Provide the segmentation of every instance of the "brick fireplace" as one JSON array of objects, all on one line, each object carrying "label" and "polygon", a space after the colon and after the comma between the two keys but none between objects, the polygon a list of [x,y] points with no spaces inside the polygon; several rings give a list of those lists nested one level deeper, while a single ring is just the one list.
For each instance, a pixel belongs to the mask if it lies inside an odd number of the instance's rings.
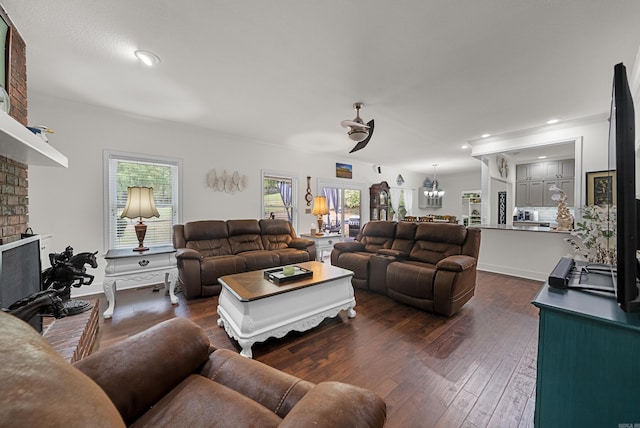
[{"label": "brick fireplace", "polygon": [[[0,155],[0,244],[14,241],[20,238],[20,234],[25,231],[28,226],[28,166]],[[6,89],[9,94],[11,107],[10,115],[24,126],[28,125],[27,112],[27,86],[26,63],[26,44],[4,11],[0,7],[0,14],[10,28],[8,32],[8,41],[9,51],[6,74],[7,78],[7,85]]]}]

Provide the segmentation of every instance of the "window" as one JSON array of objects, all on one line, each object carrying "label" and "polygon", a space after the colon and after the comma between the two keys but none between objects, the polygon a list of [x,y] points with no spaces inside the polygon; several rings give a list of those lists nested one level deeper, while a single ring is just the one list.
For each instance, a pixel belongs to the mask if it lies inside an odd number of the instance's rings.
[{"label": "window", "polygon": [[297,181],[296,177],[290,174],[267,171],[263,171],[262,175],[263,179],[262,204],[262,218],[272,218],[289,220],[297,231],[297,205],[296,201],[297,189]]},{"label": "window", "polygon": [[119,218],[127,201],[127,188],[131,186],[153,187],[154,193],[154,201],[160,217],[154,217],[143,220],[147,227],[147,231],[144,242],[146,246],[172,245],[172,226],[180,222],[180,190],[181,160],[142,155],[105,151],[104,157],[106,218],[105,225],[105,242],[108,249],[128,248],[137,246],[138,242],[135,234],[134,227],[138,220],[123,218]]}]

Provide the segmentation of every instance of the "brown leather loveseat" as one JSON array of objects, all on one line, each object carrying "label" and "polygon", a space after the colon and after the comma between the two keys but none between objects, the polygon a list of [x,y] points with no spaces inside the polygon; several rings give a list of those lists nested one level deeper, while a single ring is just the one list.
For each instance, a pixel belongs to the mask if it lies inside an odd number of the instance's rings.
[{"label": "brown leather loveseat", "polygon": [[396,300],[424,310],[447,316],[453,315],[473,296],[475,288],[477,262],[480,244],[480,229],[449,223],[428,223],[373,221],[365,224],[356,241],[336,243],[331,254],[331,264],[354,271],[352,283],[355,287],[369,290],[387,295]]},{"label": "brown leather loveseat", "polygon": [[298,237],[290,222],[278,219],[265,219],[259,220],[249,219],[247,220],[211,220],[190,222],[173,226],[173,244],[177,251],[176,254],[179,278],[186,298],[205,297],[219,294],[221,287],[217,280],[220,276],[316,260],[315,241]]},{"label": "brown leather loveseat", "polygon": [[385,402],[372,392],[352,385],[336,382],[310,383],[228,350],[214,350],[203,329],[187,319],[173,318],[70,365],[30,325],[11,315],[0,312],[0,356],[0,427],[34,427],[39,426],[62,427],[250,427],[383,427],[386,416]]}]

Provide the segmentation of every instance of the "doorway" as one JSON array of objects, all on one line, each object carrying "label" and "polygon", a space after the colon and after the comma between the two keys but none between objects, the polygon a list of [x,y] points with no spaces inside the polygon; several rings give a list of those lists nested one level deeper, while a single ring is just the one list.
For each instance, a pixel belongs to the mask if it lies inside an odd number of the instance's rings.
[{"label": "doorway", "polygon": [[360,229],[362,214],[362,199],[366,188],[364,185],[356,183],[345,183],[341,181],[323,180],[318,180],[319,194],[326,196],[329,209],[327,224],[330,231],[335,233],[339,233],[346,239],[356,237]]}]

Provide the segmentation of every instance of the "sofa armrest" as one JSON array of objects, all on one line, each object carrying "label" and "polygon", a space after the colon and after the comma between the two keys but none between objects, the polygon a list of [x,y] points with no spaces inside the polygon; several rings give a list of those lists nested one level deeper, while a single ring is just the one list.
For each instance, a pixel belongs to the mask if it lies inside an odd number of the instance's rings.
[{"label": "sofa armrest", "polygon": [[283,420],[279,427],[297,427],[312,426],[316,428],[351,427],[383,427],[386,419],[386,406],[383,400],[371,391],[351,385],[338,382],[322,382],[317,385],[303,397],[300,401]]},{"label": "sofa armrest", "polygon": [[365,251],[364,245],[358,241],[347,241],[343,242],[338,242],[333,246],[334,250],[338,250],[341,252],[352,252]]},{"label": "sofa armrest", "polygon": [[304,250],[311,246],[315,244],[316,243],[312,240],[304,238],[294,238],[289,242],[288,246],[299,250]]},{"label": "sofa armrest", "polygon": [[436,268],[439,270],[445,270],[455,272],[461,272],[472,267],[477,263],[477,259],[473,257],[462,255],[455,255],[453,256],[449,256],[437,263]]},{"label": "sofa armrest", "polygon": [[201,253],[196,250],[192,249],[184,248],[180,248],[176,250],[176,258],[181,259],[202,259],[203,257]]},{"label": "sofa armrest", "polygon": [[405,252],[397,250],[389,249],[380,249],[375,253],[377,254],[386,256],[390,256],[394,257],[399,260],[407,259],[409,256],[409,254]]},{"label": "sofa armrest", "polygon": [[212,353],[200,374],[237,392],[249,398],[270,410],[280,417],[284,417],[296,406],[303,396],[314,387],[313,383],[302,380],[292,375],[276,369],[258,361],[241,356],[237,353],[226,349],[219,349]]},{"label": "sofa armrest", "polygon": [[207,360],[210,350],[210,342],[205,332],[198,325],[184,318],[174,318],[158,324],[140,333],[125,339],[116,344],[100,350],[75,363],[74,366],[95,381],[108,395],[128,425],[132,423],[191,373],[197,373]]}]

